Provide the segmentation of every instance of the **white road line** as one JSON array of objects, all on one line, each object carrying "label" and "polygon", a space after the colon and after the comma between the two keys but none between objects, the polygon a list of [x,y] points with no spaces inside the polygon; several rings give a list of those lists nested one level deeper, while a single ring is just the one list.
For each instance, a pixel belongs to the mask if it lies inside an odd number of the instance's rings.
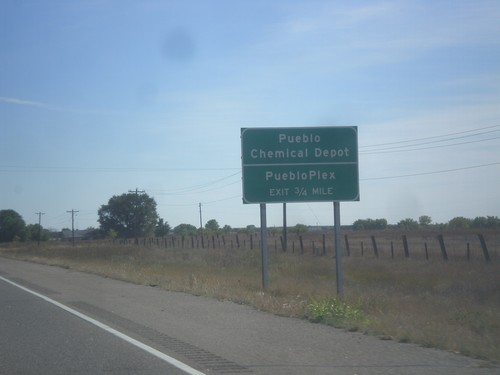
[{"label": "white road line", "polygon": [[205,374],[172,357],[169,356],[135,339],[130,337],[123,333],[115,329],[69,307],[25,287],[0,276],[0,279],[12,285],[46,301],[80,318],[96,326],[133,345],[183,371],[190,375],[205,375]]}]

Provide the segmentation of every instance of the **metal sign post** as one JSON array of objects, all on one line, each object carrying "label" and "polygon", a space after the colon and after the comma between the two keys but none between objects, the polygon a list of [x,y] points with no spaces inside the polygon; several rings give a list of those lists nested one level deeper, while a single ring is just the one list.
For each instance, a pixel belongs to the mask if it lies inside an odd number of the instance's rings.
[{"label": "metal sign post", "polygon": [[340,211],[340,202],[337,201],[333,202],[334,210],[334,221],[335,243],[335,247],[336,269],[336,277],[337,295],[342,298],[343,294],[343,272],[342,261],[341,238],[341,234]]},{"label": "metal sign post", "polygon": [[267,233],[267,229],[266,208],[266,204],[262,203],[260,205],[260,233],[261,237],[260,246],[261,250],[262,272],[262,289],[266,290],[269,282],[268,273],[268,254]]}]

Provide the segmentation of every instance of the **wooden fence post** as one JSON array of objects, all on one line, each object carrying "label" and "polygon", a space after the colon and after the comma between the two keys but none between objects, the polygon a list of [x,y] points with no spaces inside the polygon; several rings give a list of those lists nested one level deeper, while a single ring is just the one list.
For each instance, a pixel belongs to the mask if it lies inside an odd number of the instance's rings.
[{"label": "wooden fence post", "polygon": [[425,252],[426,260],[430,259],[429,258],[428,253],[428,246],[427,242],[424,243],[425,247]]},{"label": "wooden fence post", "polygon": [[304,249],[302,236],[299,236],[300,247],[301,249],[301,254],[305,253],[304,252]]},{"label": "wooden fence post", "polygon": [[491,262],[491,258],[490,258],[486,243],[486,242],[482,234],[478,234],[478,237],[480,241],[483,252],[485,259],[486,262],[489,263]]},{"label": "wooden fence post", "polygon": [[407,237],[408,236],[404,235],[402,237],[403,240],[404,252],[405,257],[408,258],[409,256],[409,250],[408,246]]},{"label": "wooden fence post", "polygon": [[391,259],[395,258],[394,257],[394,245],[392,239],[391,241]]},{"label": "wooden fence post", "polygon": [[344,236],[346,249],[347,256],[350,256],[350,249],[349,242],[347,234]]},{"label": "wooden fence post", "polygon": [[443,235],[441,235],[441,234],[437,236],[440,246],[440,247],[442,254],[444,260],[446,261],[448,260],[448,256],[447,254],[445,245]]},{"label": "wooden fence post", "polygon": [[372,235],[371,238],[373,249],[375,256],[378,257],[378,249],[376,241],[375,236]]}]

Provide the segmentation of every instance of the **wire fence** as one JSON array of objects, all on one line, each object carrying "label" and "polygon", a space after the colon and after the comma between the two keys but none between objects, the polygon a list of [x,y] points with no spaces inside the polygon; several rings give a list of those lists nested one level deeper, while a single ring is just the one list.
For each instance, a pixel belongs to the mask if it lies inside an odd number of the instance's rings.
[{"label": "wire fence", "polygon": [[[350,230],[342,232],[342,255],[349,257],[364,257],[402,259],[418,259],[448,261],[458,260],[473,261],[499,262],[500,240],[500,230],[468,231],[445,231],[423,230],[411,231],[389,230],[372,232],[366,231],[354,231]],[[230,233],[228,234],[190,235],[191,236],[171,235],[163,237],[127,239],[117,239],[111,241],[116,244],[169,249],[212,249],[251,250],[260,248],[260,235],[256,233]],[[319,232],[315,231],[289,234],[286,239],[279,233],[270,233],[267,240],[269,251],[278,254],[283,252],[301,255],[326,256],[334,256],[335,236],[333,230]]]}]

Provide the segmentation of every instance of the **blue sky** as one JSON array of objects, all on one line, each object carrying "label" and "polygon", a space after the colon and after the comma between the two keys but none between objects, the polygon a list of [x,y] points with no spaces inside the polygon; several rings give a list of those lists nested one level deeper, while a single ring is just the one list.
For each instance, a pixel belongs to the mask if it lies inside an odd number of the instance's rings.
[{"label": "blue sky", "polygon": [[[236,227],[259,223],[259,206],[242,204],[240,127],[358,126],[359,140],[360,201],[341,204],[342,222],[348,224],[359,218],[385,218],[391,223],[428,214],[435,222],[446,222],[456,216],[500,216],[500,2],[483,0],[465,1],[180,1],[146,0],[30,1],[2,0],[0,8],[0,209],[13,208],[30,224],[39,220],[35,212],[44,212],[41,225],[58,229],[71,226],[70,210],[77,210],[76,227],[97,226],[97,210],[113,196],[135,189],[144,190],[158,202],[158,213],[173,227],[181,223],[199,224],[199,205],[201,201],[204,222],[210,219]],[[333,209],[330,203],[288,204],[288,224],[333,225]],[[278,204],[268,206],[268,226],[280,226],[282,207]]]}]

